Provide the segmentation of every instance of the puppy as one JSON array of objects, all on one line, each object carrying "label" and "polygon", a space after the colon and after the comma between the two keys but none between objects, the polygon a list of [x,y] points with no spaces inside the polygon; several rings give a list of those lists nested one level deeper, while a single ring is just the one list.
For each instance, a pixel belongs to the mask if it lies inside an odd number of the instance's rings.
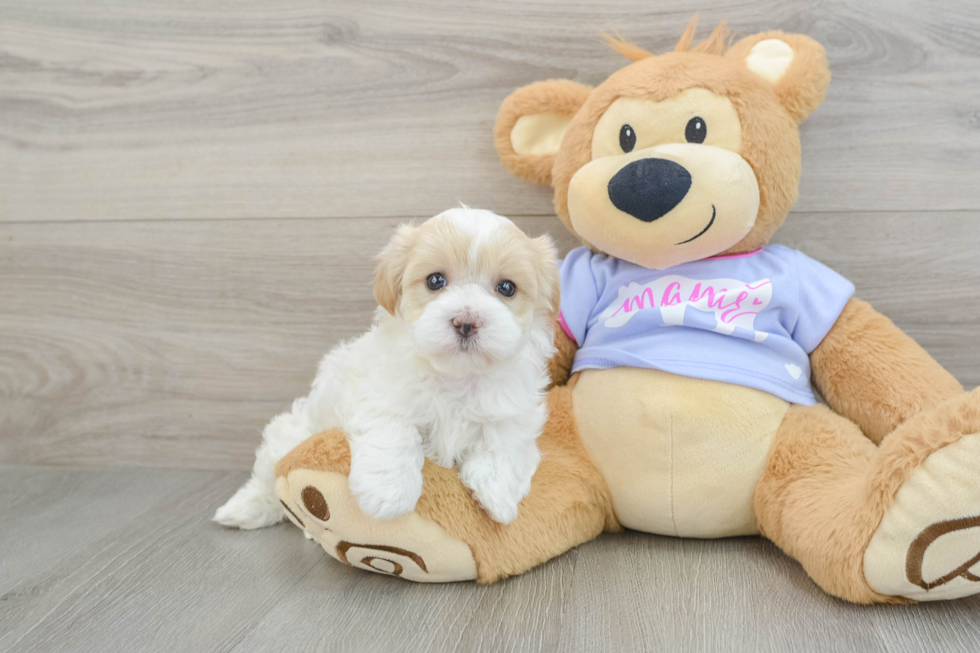
[{"label": "puppy", "polygon": [[559,305],[559,282],[555,248],[547,236],[531,239],[505,217],[463,206],[445,212],[417,226],[402,225],[379,258],[374,293],[380,306],[368,333],[336,348],[323,359],[309,395],[294,401],[291,411],[275,417],[264,430],[251,478],[213,517],[219,523],[249,530],[282,521],[282,510],[274,492],[276,463],[291,449],[315,433],[338,426],[347,432],[352,455],[349,486],[365,515],[388,520],[413,510],[422,492],[424,456],[447,468],[457,464],[459,477],[493,521],[513,522],[541,458],[535,442],[548,418],[544,391],[549,381],[547,365],[554,352],[554,324]]}]

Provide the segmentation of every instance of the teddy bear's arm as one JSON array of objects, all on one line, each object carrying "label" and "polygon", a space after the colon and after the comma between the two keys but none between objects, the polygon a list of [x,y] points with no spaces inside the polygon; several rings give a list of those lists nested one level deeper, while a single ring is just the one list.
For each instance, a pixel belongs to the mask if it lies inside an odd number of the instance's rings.
[{"label": "teddy bear's arm", "polygon": [[814,383],[831,407],[838,413],[856,423],[870,439],[877,444],[901,423],[923,410],[935,407],[947,399],[964,393],[961,384],[934,360],[925,350],[887,318],[876,311],[867,302],[852,298],[847,304],[829,333],[810,356]]},{"label": "teddy bear's arm", "polygon": [[575,354],[578,348],[576,344],[565,332],[560,326],[556,325],[555,334],[555,346],[557,351],[549,363],[549,371],[552,381],[549,387],[562,386],[567,383]]}]

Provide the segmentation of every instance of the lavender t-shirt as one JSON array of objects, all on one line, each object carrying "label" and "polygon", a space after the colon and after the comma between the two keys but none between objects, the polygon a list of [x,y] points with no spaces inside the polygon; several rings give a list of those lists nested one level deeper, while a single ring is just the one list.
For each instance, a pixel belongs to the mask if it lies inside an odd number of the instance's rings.
[{"label": "lavender t-shirt", "polygon": [[816,402],[810,382],[809,355],[828,333],[854,291],[853,284],[832,270],[797,251],[778,245],[771,245],[750,254],[712,258],[683,264],[664,270],[652,270],[580,247],[570,252],[561,265],[561,326],[579,346],[571,372],[624,366],[657,369],[685,376],[728,382],[760,389],[793,403],[811,405]]}]

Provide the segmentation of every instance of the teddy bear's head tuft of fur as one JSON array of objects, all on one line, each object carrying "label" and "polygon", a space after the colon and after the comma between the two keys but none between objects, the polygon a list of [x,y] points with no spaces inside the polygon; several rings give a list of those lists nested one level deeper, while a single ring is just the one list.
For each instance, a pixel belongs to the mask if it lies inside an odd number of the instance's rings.
[{"label": "teddy bear's head tuft of fur", "polygon": [[822,46],[806,36],[773,32],[755,34],[726,47],[726,30],[722,24],[706,41],[691,48],[694,20],[674,52],[656,56],[624,40],[609,39],[615,48],[633,61],[593,89],[569,80],[547,80],[518,89],[503,102],[495,125],[495,144],[505,167],[520,178],[553,185],[555,210],[566,226],[592,249],[647,267],[660,269],[717,255],[751,252],[766,244],[796,201],[801,165],[798,126],[822,101],[831,76]]}]

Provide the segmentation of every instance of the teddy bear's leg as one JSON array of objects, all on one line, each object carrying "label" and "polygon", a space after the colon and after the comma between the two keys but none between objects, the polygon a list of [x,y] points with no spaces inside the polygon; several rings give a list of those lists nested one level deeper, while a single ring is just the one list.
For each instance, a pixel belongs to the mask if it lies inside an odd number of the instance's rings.
[{"label": "teddy bear's leg", "polygon": [[538,442],[543,458],[533,479],[529,495],[521,502],[517,519],[505,527],[489,519],[453,471],[425,461],[423,491],[414,512],[389,521],[373,520],[362,514],[347,484],[351,458],[345,435],[336,429],[312,437],[282,459],[277,468],[277,493],[290,520],[315,538],[332,557],[356,567],[422,582],[442,582],[473,579],[485,583],[522,572],[598,535],[603,529],[616,530],[608,488],[580,440],[573,420],[570,388],[560,386],[549,393],[550,420]]},{"label": "teddy bear's leg", "polygon": [[756,492],[755,504],[761,532],[802,564],[814,581],[831,594],[860,603],[948,599],[980,593],[980,388],[916,415],[897,428],[877,448],[856,425],[823,406],[792,407],[784,419]]}]

